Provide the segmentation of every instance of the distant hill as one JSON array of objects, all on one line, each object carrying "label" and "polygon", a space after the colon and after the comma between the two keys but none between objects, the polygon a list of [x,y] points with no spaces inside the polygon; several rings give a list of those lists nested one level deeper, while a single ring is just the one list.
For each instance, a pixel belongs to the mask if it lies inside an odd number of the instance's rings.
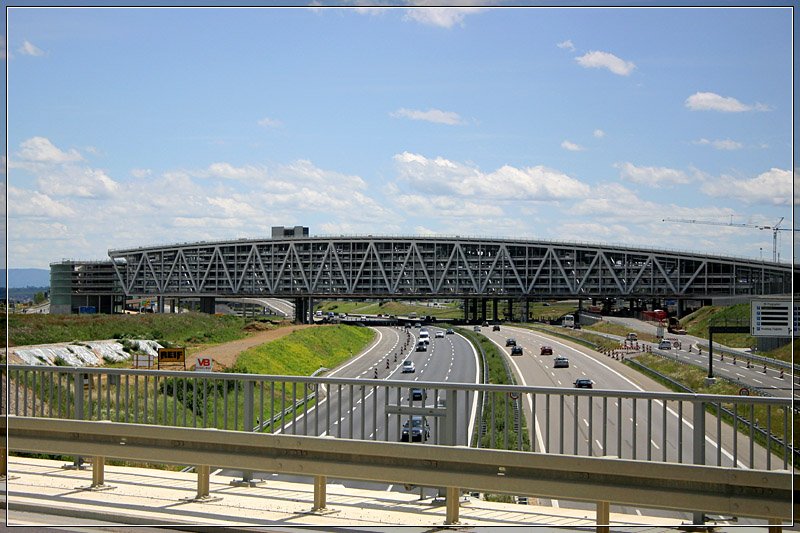
[{"label": "distant hill", "polygon": [[[9,288],[42,287],[50,287],[50,269],[22,268],[17,269],[12,268],[8,270],[8,282]],[[5,269],[0,269],[0,286],[4,286],[6,273]]]}]

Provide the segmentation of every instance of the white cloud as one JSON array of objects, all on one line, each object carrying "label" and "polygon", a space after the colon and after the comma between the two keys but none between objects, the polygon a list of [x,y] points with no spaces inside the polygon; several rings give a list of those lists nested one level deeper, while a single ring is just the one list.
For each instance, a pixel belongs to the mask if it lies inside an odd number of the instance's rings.
[{"label": "white cloud", "polygon": [[397,196],[393,202],[406,212],[415,216],[419,215],[441,217],[474,217],[477,212],[483,216],[501,216],[505,213],[501,206],[490,203],[480,203],[446,195],[431,195],[410,194]]},{"label": "white cloud", "polygon": [[63,203],[55,200],[45,194],[35,191],[26,190],[10,186],[7,188],[8,194],[9,218],[59,218],[71,217],[75,215],[75,210]]},{"label": "white cloud", "polygon": [[24,55],[35,56],[42,56],[46,53],[25,39],[22,46],[18,49],[20,53]]},{"label": "white cloud", "polygon": [[710,140],[702,138],[694,142],[694,144],[699,145],[709,145],[718,150],[737,150],[743,147],[742,143],[728,139],[720,140]]},{"label": "white cloud", "polygon": [[81,155],[74,149],[64,152],[55,146],[46,138],[37,136],[29,139],[21,143],[21,150],[17,153],[22,160],[37,163],[57,164],[71,162],[79,161],[83,159]]},{"label": "white cloud", "polygon": [[732,97],[725,97],[715,93],[707,92],[698,92],[686,98],[685,106],[690,109],[696,111],[715,111],[732,113],[732,112],[761,111],[767,111],[771,108],[763,104],[757,103],[753,105],[747,105]]},{"label": "white cloud", "polygon": [[135,168],[130,171],[130,172],[133,177],[140,179],[145,178],[151,175],[152,173],[153,172],[149,169],[141,168]]},{"label": "white cloud", "polygon": [[267,117],[264,117],[258,121],[258,125],[267,128],[276,128],[282,126],[282,122],[278,120]]},{"label": "white cloud", "polygon": [[580,65],[586,68],[604,68],[617,75],[628,76],[636,67],[634,63],[622,59],[610,53],[601,51],[591,51],[582,56],[575,58]]},{"label": "white cloud", "polygon": [[447,7],[420,7],[416,8],[408,9],[404,17],[405,20],[414,21],[424,24],[439,27],[450,28],[456,25],[463,26],[464,19],[467,15],[477,13],[483,10],[479,8]]},{"label": "white cloud", "polygon": [[571,151],[584,151],[585,149],[583,146],[579,145],[568,140],[564,140],[561,144],[561,147],[566,150]]},{"label": "white cloud", "polygon": [[646,184],[655,187],[659,187],[663,184],[685,184],[690,182],[689,176],[682,171],[665,167],[638,167],[629,162],[614,164],[614,167],[620,169],[620,177],[637,183]]},{"label": "white cloud", "polygon": [[728,176],[722,176],[717,180],[706,182],[702,187],[702,191],[710,196],[737,199],[747,204],[792,205],[792,171],[775,168],[771,168],[770,170],[750,179],[738,179]]},{"label": "white cloud", "polygon": [[260,179],[266,177],[267,173],[265,168],[259,166],[247,165],[241,167],[237,167],[225,162],[218,162],[210,164],[207,169],[198,171],[190,171],[189,174],[195,177],[203,178],[231,180],[243,180]]},{"label": "white cloud", "polygon": [[460,197],[473,197],[514,200],[548,201],[583,197],[589,193],[589,186],[561,172],[541,166],[518,168],[506,165],[490,173],[483,172],[479,169],[439,157],[430,159],[418,154],[404,152],[393,156],[399,172],[399,180],[409,185],[416,191]]},{"label": "white cloud", "polygon": [[596,138],[604,138],[606,134],[603,130],[599,129],[595,129],[593,133],[593,136]]},{"label": "white cloud", "polygon": [[444,111],[437,109],[430,109],[425,111],[401,108],[389,115],[395,118],[407,118],[413,120],[418,120],[449,125],[458,125],[463,124],[463,120],[456,112]]},{"label": "white cloud", "polygon": [[565,41],[558,43],[557,46],[558,48],[565,49],[572,51],[575,51],[575,47],[571,40],[565,40]]},{"label": "white cloud", "polygon": [[85,198],[104,198],[115,194],[120,188],[119,184],[107,175],[104,170],[68,165],[61,168],[42,173],[36,181],[40,189],[57,196],[71,196]]}]

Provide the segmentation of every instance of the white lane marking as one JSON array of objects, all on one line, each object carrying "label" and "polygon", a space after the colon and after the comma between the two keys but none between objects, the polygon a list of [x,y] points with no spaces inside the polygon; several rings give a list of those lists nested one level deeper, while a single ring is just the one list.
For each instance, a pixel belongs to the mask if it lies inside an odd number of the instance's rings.
[{"label": "white lane marking", "polygon": [[742,374],[737,372],[736,375],[740,377],[746,377]]},{"label": "white lane marking", "polygon": [[[479,383],[480,377],[480,365],[478,353],[473,344],[459,333],[458,336],[462,338],[472,350],[475,363],[475,372],[474,383]],[[470,438],[471,439],[474,434],[474,428],[477,409],[478,398],[478,394],[473,394],[473,403],[469,427],[468,429]]]},{"label": "white lane marking", "polygon": [[[617,371],[611,368],[600,360],[593,357],[567,345],[553,338],[552,343],[559,345],[566,349],[570,350],[590,359],[627,382],[638,390],[644,392],[644,389]],[[705,435],[705,440],[716,448],[720,448],[722,453],[730,460],[734,460],[733,455],[726,450],[724,446],[711,439],[709,435]],[[678,420],[679,420],[693,431],[695,426],[687,420],[680,418],[677,413],[672,408],[668,407],[667,411]],[[530,330],[520,329],[516,329],[521,333],[535,337],[536,333]],[[736,458],[737,464],[742,468],[747,468],[743,462]],[[663,405],[662,400],[655,400],[655,403],[660,406]]]},{"label": "white lane marking", "polygon": [[763,382],[757,379],[753,378],[753,381],[757,382],[755,383],[763,384]]}]

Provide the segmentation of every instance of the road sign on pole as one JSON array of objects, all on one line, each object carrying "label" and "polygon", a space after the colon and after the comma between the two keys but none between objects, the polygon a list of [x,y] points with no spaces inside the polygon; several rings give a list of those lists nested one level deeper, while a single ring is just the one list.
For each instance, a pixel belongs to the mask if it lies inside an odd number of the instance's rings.
[{"label": "road sign on pole", "polygon": [[752,300],[751,305],[751,335],[758,337],[791,337],[793,332],[797,333],[800,320],[800,303],[793,306],[790,300],[776,300]]},{"label": "road sign on pole", "polygon": [[210,356],[197,356],[195,364],[195,371],[202,372],[212,372],[213,361]]}]

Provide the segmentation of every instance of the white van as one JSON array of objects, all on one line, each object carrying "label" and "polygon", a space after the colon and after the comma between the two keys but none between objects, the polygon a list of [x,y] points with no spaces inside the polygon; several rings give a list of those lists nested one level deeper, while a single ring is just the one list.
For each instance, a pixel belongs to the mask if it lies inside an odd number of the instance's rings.
[{"label": "white van", "polygon": [[563,317],[562,326],[564,327],[573,328],[575,325],[574,315],[568,314]]}]

